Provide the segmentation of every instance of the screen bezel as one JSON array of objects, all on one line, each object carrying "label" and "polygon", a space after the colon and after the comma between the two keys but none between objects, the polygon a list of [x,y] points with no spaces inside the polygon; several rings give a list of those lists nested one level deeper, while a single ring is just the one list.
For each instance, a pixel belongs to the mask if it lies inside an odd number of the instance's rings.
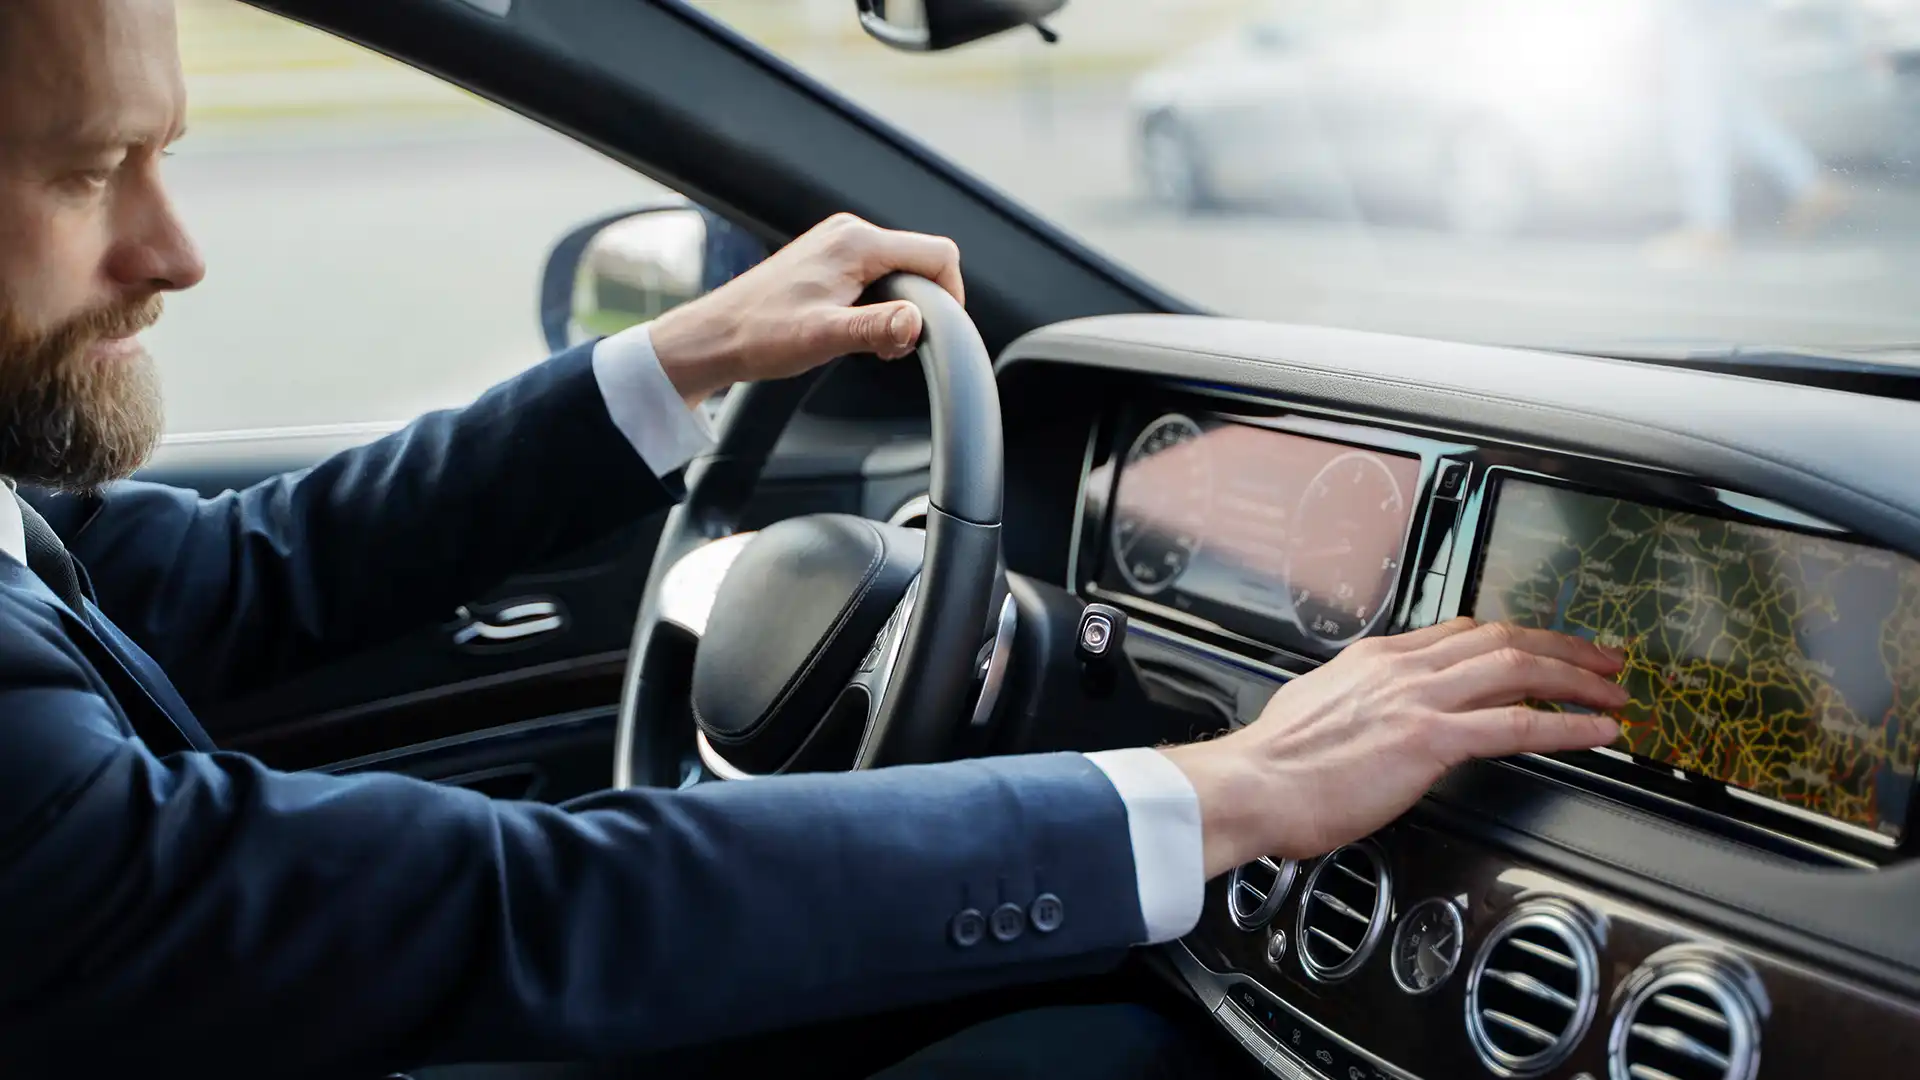
[{"label": "screen bezel", "polygon": [[[1224,408],[1227,400],[1171,394],[1123,404],[1094,434],[1082,480],[1081,516],[1072,573],[1082,595],[1175,628],[1217,648],[1224,648],[1285,675],[1297,675],[1324,663],[1337,653],[1298,648],[1283,635],[1265,631],[1258,616],[1228,623],[1111,586],[1111,514],[1125,470],[1125,457],[1134,439],[1152,423],[1170,413],[1181,413],[1202,424],[1232,424],[1413,461],[1418,467],[1408,501],[1408,520],[1398,544],[1398,568],[1381,616],[1361,638],[1390,633],[1403,627],[1408,605],[1409,583],[1420,572],[1415,543],[1427,527],[1432,499],[1432,484],[1440,449],[1432,440],[1295,412]],[[1094,483],[1101,468],[1110,466],[1102,483]]]},{"label": "screen bezel", "polygon": [[[1847,851],[1880,859],[1906,849],[1914,838],[1913,823],[1920,806],[1920,768],[1908,780],[1907,818],[1897,837],[1780,801],[1712,776],[1666,762],[1609,748],[1541,756],[1645,788],[1660,797],[1680,800],[1714,814],[1825,843],[1839,842]],[[1478,527],[1465,539],[1471,546],[1470,570],[1461,579],[1457,613],[1471,615],[1477,603],[1502,490],[1512,480],[1721,521],[1735,522],[1867,548],[1899,558],[1908,558],[1845,531],[1807,519],[1798,521],[1782,514],[1744,512],[1726,502],[1730,493],[1716,489],[1713,503],[1638,493],[1627,494],[1616,488],[1505,465],[1486,469],[1477,486],[1470,515]]]}]

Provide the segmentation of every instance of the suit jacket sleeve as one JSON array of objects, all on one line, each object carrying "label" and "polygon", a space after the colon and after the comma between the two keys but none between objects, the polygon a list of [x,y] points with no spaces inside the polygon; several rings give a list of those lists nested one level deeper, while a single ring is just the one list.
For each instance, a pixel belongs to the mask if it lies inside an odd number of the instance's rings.
[{"label": "suit jacket sleeve", "polygon": [[[1108,780],[1081,755],[1064,754],[704,786],[685,792],[614,792],[570,809],[499,801],[402,777],[279,774],[242,755],[185,753],[160,759],[124,736],[53,617],[25,618],[14,604],[0,610],[0,914],[0,1075],[138,1075],[154,1069],[201,1077],[374,1075],[431,1061],[605,1059],[1032,979],[1043,965],[1096,955],[1105,962],[1143,936],[1125,808]],[[1058,896],[1066,914],[1058,929],[960,947],[949,934],[956,912],[1013,903],[1025,911],[1042,892]]]},{"label": "suit jacket sleeve", "polygon": [[89,520],[71,498],[43,501],[41,507],[91,575],[101,608],[164,668],[195,708],[245,693],[326,661],[452,615],[454,609],[510,575],[577,548],[672,502],[668,490],[646,467],[611,419],[591,369],[591,345],[568,351],[493,389],[464,410],[431,413],[399,432],[306,469],[212,498],[161,485],[131,482],[111,486]]}]

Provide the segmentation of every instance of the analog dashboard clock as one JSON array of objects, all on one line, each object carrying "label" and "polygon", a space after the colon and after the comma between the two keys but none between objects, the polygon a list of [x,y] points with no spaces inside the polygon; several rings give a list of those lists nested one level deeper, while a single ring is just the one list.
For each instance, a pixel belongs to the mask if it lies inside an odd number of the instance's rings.
[{"label": "analog dashboard clock", "polygon": [[1427,994],[1439,988],[1453,973],[1462,955],[1464,933],[1462,917],[1458,906],[1449,899],[1434,897],[1420,902],[1401,916],[1391,947],[1391,969],[1396,982],[1409,994]]}]

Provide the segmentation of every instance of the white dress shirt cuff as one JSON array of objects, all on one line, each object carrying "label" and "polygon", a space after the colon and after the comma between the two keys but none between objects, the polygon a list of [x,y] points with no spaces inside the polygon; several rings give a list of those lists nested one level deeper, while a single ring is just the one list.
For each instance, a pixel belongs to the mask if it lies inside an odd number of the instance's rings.
[{"label": "white dress shirt cuff", "polygon": [[711,424],[700,410],[688,407],[662,368],[651,341],[649,324],[640,324],[598,341],[594,348],[591,365],[611,419],[655,476],[666,477],[713,448],[715,437]]},{"label": "white dress shirt cuff", "polygon": [[1138,894],[1148,945],[1178,940],[1195,928],[1202,912],[1205,883],[1201,818],[1197,794],[1184,773],[1169,758],[1150,747],[1088,753],[1086,758],[1103,771],[1119,793],[1126,810],[1136,873]]}]

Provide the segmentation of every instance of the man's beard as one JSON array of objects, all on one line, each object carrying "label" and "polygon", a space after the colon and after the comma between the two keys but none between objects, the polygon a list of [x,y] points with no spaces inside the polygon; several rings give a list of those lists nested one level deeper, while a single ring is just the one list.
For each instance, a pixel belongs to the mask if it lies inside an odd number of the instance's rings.
[{"label": "man's beard", "polygon": [[148,459],[163,430],[160,384],[154,363],[146,353],[104,359],[88,355],[94,343],[129,336],[151,326],[160,316],[163,301],[157,294],[145,301],[97,310],[72,319],[49,332],[34,334],[22,331],[14,307],[0,299],[0,474],[18,482],[72,491],[90,490],[130,475]]}]

